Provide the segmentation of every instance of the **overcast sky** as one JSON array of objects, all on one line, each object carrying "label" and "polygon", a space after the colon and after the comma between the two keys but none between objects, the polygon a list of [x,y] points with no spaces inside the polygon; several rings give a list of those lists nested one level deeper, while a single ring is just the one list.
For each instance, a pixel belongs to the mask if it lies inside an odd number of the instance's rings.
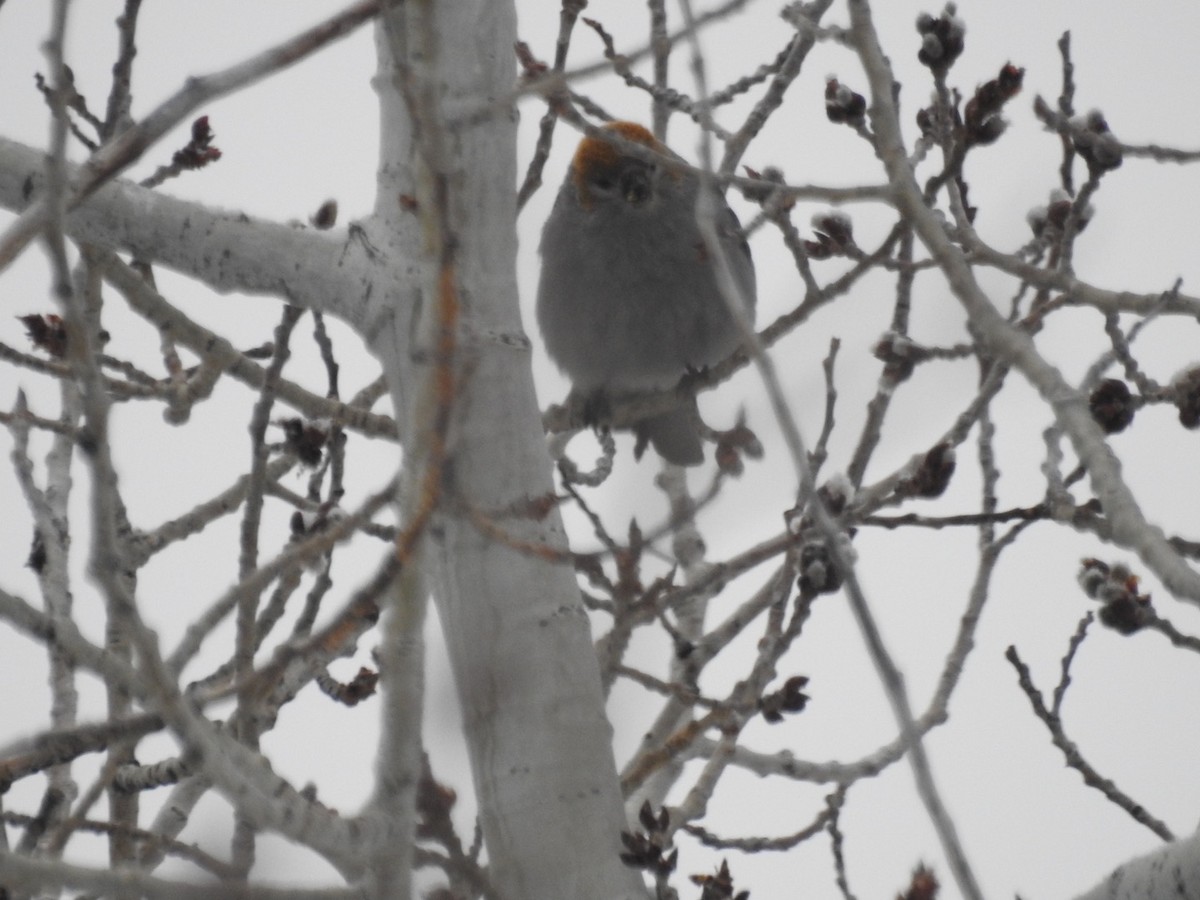
[{"label": "overcast sky", "polygon": [[[1091,538],[1040,525],[1005,556],[951,720],[928,739],[936,774],[987,896],[1049,899],[1083,890],[1121,860],[1157,845],[1155,837],[1081,785],[1032,716],[1002,652],[1014,642],[1049,691],[1071,631],[1089,606],[1074,582],[1079,558],[1131,559]],[[1071,29],[1079,110],[1099,107],[1123,141],[1199,148],[1200,3],[1016,0],[960,3],[968,48],[949,79],[966,95],[1008,61],[1025,68],[1025,91],[1008,107],[1009,134],[971,157],[966,172],[982,236],[1007,251],[1029,239],[1025,215],[1057,186],[1058,138],[1043,131],[1030,110],[1034,95],[1055,99],[1062,83],[1058,36]],[[371,32],[366,28],[283,74],[206,108],[224,158],[215,166],[167,183],[166,193],[279,221],[305,220],[326,198],[338,199],[341,225],[371,210],[378,139]],[[1200,736],[1198,666],[1153,634],[1126,640],[1098,628],[1078,660],[1066,724],[1092,762],[1181,835],[1194,828],[1200,794],[1194,771]],[[1200,169],[1131,160],[1105,181],[1075,258],[1079,276],[1103,287],[1139,291],[1198,290]],[[865,530],[855,540],[865,588],[905,674],[915,709],[924,707],[961,614],[973,572],[974,532],[882,533]],[[894,737],[890,713],[842,600],[822,599],[788,663],[812,679],[811,707],[786,728],[750,727],[746,743],[812,760],[855,759]],[[135,69],[134,116],[142,116],[191,77],[235,63],[329,14],[336,4],[306,0],[166,1],[145,4]],[[156,410],[118,408],[116,451],[134,522],[150,527],[225,487],[246,462],[245,417],[223,422],[214,401],[186,429],[165,429]],[[804,434],[814,440],[825,409],[821,362],[832,336],[843,340],[838,372],[839,414],[826,475],[846,465],[880,372],[869,351],[891,318],[892,281],[874,276],[774,349]],[[744,162],[757,169],[777,165],[791,182],[842,185],[880,182],[880,168],[863,141],[823,116],[824,79],[830,74],[861,91],[866,81],[847,49],[822,44]],[[372,703],[347,711],[308,689],[263,741],[276,769],[299,785],[316,780],[323,802],[351,813],[367,796],[376,732]],[[893,896],[920,859],[949,879],[904,765],[854,789],[843,823],[852,889],[863,899]],[[744,373],[701,402],[712,425],[728,425],[742,408],[769,451],[702,521],[711,557],[718,560],[778,531],[795,486],[757,381]],[[1112,441],[1148,514],[1169,533],[1199,539],[1200,434],[1180,430],[1171,409],[1141,413],[1136,428]],[[147,569],[138,596],[165,646],[174,646],[187,615],[227,588],[236,574],[235,522]],[[0,10],[0,136],[44,146],[50,118],[35,85],[51,5],[43,0],[8,0]],[[868,482],[929,447],[973,395],[973,363],[928,366],[898,395]],[[714,798],[706,824],[723,835],[788,833],[811,821],[826,790],[733,774]],[[1047,412],[1026,386],[1015,381],[997,402],[1002,506],[1038,502]],[[774,858],[728,856],[739,884],[759,900],[836,898],[826,838]],[[775,4],[751,1],[744,13],[704,35],[711,85],[719,86],[769,61],[789,37]],[[0,747],[44,724],[47,696],[38,649],[0,624]],[[563,398],[568,385],[542,353],[532,318],[539,231],[576,139],[561,127],[542,190],[521,213],[519,276],[543,405]],[[218,295],[164,272],[158,287],[193,317],[247,347],[268,340],[279,311],[276,300]],[[74,3],[67,59],[92,108],[102,112],[114,56],[117,1]],[[434,632],[430,649],[429,744],[438,776],[459,790],[463,833],[471,834],[469,783],[447,667]],[[898,78],[909,142],[916,110],[929,101],[929,73],[916,63],[915,14],[937,7],[899,0],[875,9]],[[646,526],[666,517],[649,458],[635,465],[623,440],[614,481],[595,502],[619,535],[634,514]],[[44,259],[36,247],[0,277],[0,342],[27,348],[18,315],[52,309]],[[37,583],[25,567],[31,525],[12,474],[0,474],[0,585],[34,602]],[[1060,316],[1038,339],[1038,346],[1075,381],[1105,347],[1100,315]],[[754,235],[761,326],[795,305],[802,287],[776,232]],[[1151,376],[1163,381],[1200,355],[1198,324],[1173,319],[1150,326],[1135,349]],[[914,294],[913,337],[931,346],[964,341],[962,310],[938,277],[922,277]],[[385,482],[394,463],[392,446],[353,437],[349,505]],[[619,759],[635,748],[652,710],[635,690],[620,687],[611,702]],[[609,0],[588,7],[625,50],[642,45],[644,2]],[[331,873],[322,864],[268,838],[259,852],[260,872],[278,881]],[[618,117],[649,121],[646,99],[607,75],[578,85]],[[539,57],[551,60],[558,19],[555,4],[522,3],[520,33]],[[56,415],[56,391],[32,373],[0,368],[0,407],[9,407],[22,386],[41,415]],[[156,337],[112,305],[113,350],[155,367]],[[374,378],[377,368],[348,329],[336,328],[345,397]],[[219,854],[227,849],[225,806],[213,799],[184,836]],[[970,441],[961,451],[959,476],[937,510],[966,512],[979,504]],[[877,209],[849,207],[861,246],[871,247],[891,221]],[[1200,617],[1145,580],[1161,611],[1185,630],[1200,634]],[[80,564],[76,590],[85,631],[98,637],[102,619]],[[542,108],[532,99],[522,106],[520,165],[529,160]],[[5,796],[5,810],[32,812],[43,784],[31,778]],[[142,178],[188,139],[182,127],[132,169]],[[323,377],[311,350],[299,350],[290,375],[321,390]],[[675,150],[695,160],[695,131],[676,119],[668,137]],[[570,63],[599,59],[600,41],[581,29]],[[701,872],[717,858],[685,841],[681,868]],[[143,763],[174,751],[165,738],[152,738],[138,752]],[[1013,284],[989,275],[982,280],[1005,310]],[[661,644],[645,641],[636,658],[660,671]],[[596,545],[580,516],[567,516],[580,548]],[[349,677],[368,658],[373,638],[337,671]],[[683,52],[672,63],[681,91],[691,89]],[[362,578],[351,561],[339,574],[345,592]],[[221,386],[230,405],[253,402],[239,387]],[[274,540],[285,540],[286,510],[275,506]],[[748,106],[737,103],[718,120],[735,127]],[[100,687],[83,677],[84,702],[101,703]],[[102,847],[83,842],[78,859],[98,863]],[[765,578],[765,567],[729,596],[744,596]],[[794,220],[806,232],[815,205],[802,205]],[[361,572],[379,556],[378,544],[361,550]],[[571,446],[585,461],[592,451],[586,435]],[[833,262],[815,267],[822,280],[845,267]],[[314,746],[310,722],[318,715],[325,738]],[[152,809],[166,794],[162,789],[143,800]],[[846,21],[837,3],[826,23]],[[723,690],[719,666],[709,689]],[[736,196],[744,221],[754,213]]]}]

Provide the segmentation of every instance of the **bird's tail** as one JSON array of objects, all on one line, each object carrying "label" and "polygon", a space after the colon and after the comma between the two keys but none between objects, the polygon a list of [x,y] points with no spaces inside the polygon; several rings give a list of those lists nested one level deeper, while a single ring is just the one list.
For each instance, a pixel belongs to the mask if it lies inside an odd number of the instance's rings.
[{"label": "bird's tail", "polygon": [[644,447],[646,440],[665,461],[681,466],[694,466],[703,462],[704,457],[699,429],[701,423],[694,399],[670,411],[641,421],[635,427],[638,447]]}]

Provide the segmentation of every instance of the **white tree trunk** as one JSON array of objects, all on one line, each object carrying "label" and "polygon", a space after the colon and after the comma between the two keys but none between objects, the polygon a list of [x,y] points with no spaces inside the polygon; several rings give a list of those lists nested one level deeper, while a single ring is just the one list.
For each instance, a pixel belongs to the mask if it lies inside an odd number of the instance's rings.
[{"label": "white tree trunk", "polygon": [[1122,864],[1093,889],[1079,896],[1076,900],[1175,900],[1179,898],[1195,896],[1200,887],[1200,833],[1195,833],[1188,837],[1174,842],[1145,855]]},{"label": "white tree trunk", "polygon": [[[452,270],[463,323],[458,335],[458,383],[449,435],[450,474],[447,502],[439,515],[426,551],[461,703],[494,884],[505,898],[628,898],[641,894],[640,879],[618,861],[619,831],[625,824],[591,636],[572,568],[505,545],[470,523],[472,509],[496,519],[515,542],[565,549],[566,538],[557,510],[540,519],[521,511],[554,491],[531,374],[530,344],[520,322],[516,281],[515,116],[502,106],[484,123],[453,129],[444,124],[456,113],[502,98],[514,82],[515,9],[511,3],[477,2],[406,4],[395,11],[393,42],[406,57],[409,97],[428,87],[423,78],[435,78],[436,118],[416,121],[390,76],[380,79],[382,150],[376,220],[401,265],[422,261],[418,286],[396,295],[393,265],[370,298],[365,334],[387,371],[399,422],[412,420],[414,389],[431,363],[433,347],[413,347],[414,333],[429,333],[421,317],[433,317],[439,301],[439,262],[428,250],[432,232],[442,226],[453,236]],[[435,220],[436,191],[444,190],[446,223]],[[437,159],[421,158],[422,139],[442,153]],[[397,199],[402,195],[419,200],[416,211]],[[419,129],[439,129],[436,142]]]}]

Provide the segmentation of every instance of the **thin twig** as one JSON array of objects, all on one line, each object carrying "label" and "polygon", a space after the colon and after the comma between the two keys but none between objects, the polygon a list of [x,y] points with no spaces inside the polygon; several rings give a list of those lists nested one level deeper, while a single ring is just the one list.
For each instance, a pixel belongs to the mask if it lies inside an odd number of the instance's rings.
[{"label": "thin twig", "polygon": [[[1169,828],[1123,792],[1111,781],[1103,777],[1087,762],[1076,744],[1067,737],[1058,712],[1045,706],[1041,693],[1034,684],[1028,667],[1020,658],[1015,646],[1009,646],[1005,656],[1017,672],[1020,686],[1030,702],[1035,714],[1045,725],[1050,732],[1053,744],[1062,751],[1066,764],[1080,773],[1085,784],[1100,791],[1108,800],[1129,814],[1131,818],[1149,829],[1165,841],[1174,841],[1174,836]],[[1063,676],[1055,692],[1055,706],[1059,707],[1069,681],[1069,666],[1090,618],[1090,614],[1078,631],[1062,664]]]}]

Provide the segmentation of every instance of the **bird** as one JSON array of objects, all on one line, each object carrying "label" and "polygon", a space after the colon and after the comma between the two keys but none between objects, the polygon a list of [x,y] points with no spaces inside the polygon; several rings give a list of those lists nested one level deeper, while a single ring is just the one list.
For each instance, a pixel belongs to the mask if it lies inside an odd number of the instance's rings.
[{"label": "bird", "polygon": [[[541,271],[536,304],[537,319],[548,355],[571,381],[573,392],[591,401],[609,402],[640,393],[673,388],[687,373],[704,370],[730,355],[742,342],[742,331],[718,284],[716,264],[701,235],[695,210],[702,186],[698,175],[641,124],[618,120],[581,139],[541,234]],[[682,466],[696,466],[704,461],[699,415],[694,396],[670,410],[634,423],[637,453],[648,443],[665,461]],[[748,320],[753,321],[756,284],[752,255],[736,215],[722,197],[716,197],[718,242],[730,268]],[[636,154],[608,139],[608,134],[648,149],[666,159]]]}]

